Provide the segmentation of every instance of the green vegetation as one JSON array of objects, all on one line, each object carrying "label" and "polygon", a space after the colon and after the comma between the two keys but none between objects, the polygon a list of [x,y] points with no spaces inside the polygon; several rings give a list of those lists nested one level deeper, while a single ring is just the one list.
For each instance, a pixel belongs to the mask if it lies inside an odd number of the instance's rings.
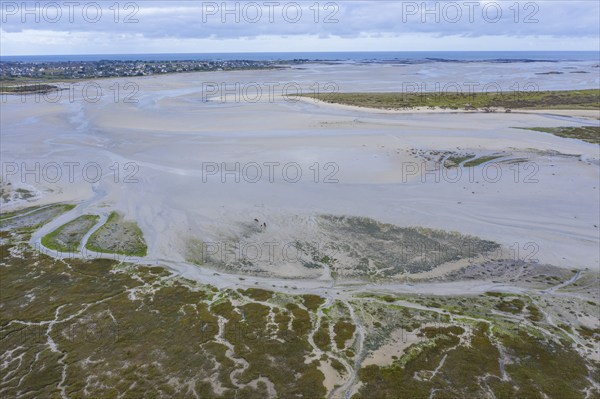
[{"label": "green vegetation", "polygon": [[[291,302],[286,306],[286,310],[278,312],[275,318],[279,325],[275,340],[264,329],[267,324],[268,307],[255,303],[249,303],[235,308],[228,300],[212,307],[212,311],[227,319],[225,326],[225,337],[234,347],[236,357],[241,357],[249,363],[249,367],[237,375],[237,382],[247,384],[262,376],[268,378],[274,385],[276,391],[280,397],[293,397],[299,395],[305,397],[323,397],[325,393],[323,385],[324,376],[318,369],[314,361],[308,364],[304,361],[310,351],[310,346],[307,341],[305,332],[311,327],[310,319],[306,311]],[[293,315],[292,330],[287,330],[287,323],[290,319],[290,314]],[[219,378],[225,383],[227,374]]]},{"label": "green vegetation", "polygon": [[523,301],[519,299],[513,299],[509,301],[506,301],[503,300],[496,305],[496,308],[504,312],[506,312],[514,314],[520,314],[522,311],[525,305]]},{"label": "green vegetation", "polygon": [[316,311],[325,301],[325,299],[317,295],[305,295],[302,297],[304,306],[308,309],[312,311]]},{"label": "green vegetation", "polygon": [[444,166],[447,168],[457,167],[458,166],[462,163],[471,159],[475,156],[471,154],[466,154],[468,155],[452,155],[447,158],[444,162]]},{"label": "green vegetation", "polygon": [[497,297],[499,298],[509,295],[504,293],[498,292],[485,292],[485,295],[493,297]]},{"label": "green vegetation", "polygon": [[[3,396],[14,397],[30,391],[41,397],[60,397],[59,385],[64,367],[66,377],[62,385],[70,397],[187,397],[191,388],[201,397],[218,398],[263,398],[268,397],[265,380],[251,383],[261,377],[271,383],[278,397],[298,397],[317,398],[325,396],[324,377],[315,362],[304,363],[311,351],[306,335],[313,327],[307,311],[292,302],[275,312],[279,324],[275,337],[269,322],[269,307],[253,302],[233,305],[227,297],[243,299],[237,292],[229,290],[219,291],[222,298],[212,305],[208,302],[214,295],[214,288],[173,276],[163,268],[135,266],[98,259],[87,261],[72,259],[59,261],[27,249],[28,236],[16,236],[16,232],[1,234],[4,266],[0,270],[0,353],[21,361],[10,361],[3,366]],[[233,355],[227,355],[227,346],[218,340],[218,315],[226,319],[222,338],[234,346]],[[243,291],[251,298],[272,299],[272,292],[256,289]],[[17,245],[26,257],[11,257],[11,248]],[[48,348],[49,336],[57,344],[57,352]],[[244,370],[239,359],[247,360],[248,366]],[[286,325],[294,317],[291,331]],[[49,329],[47,323],[52,320],[56,323]]]},{"label": "green vegetation", "polygon": [[522,129],[531,130],[540,132],[549,133],[560,137],[576,139],[596,144],[600,144],[600,126],[579,126],[577,127],[556,127],[546,128],[542,127],[528,128],[519,128]]},{"label": "green vegetation", "polygon": [[[324,309],[324,299],[317,295],[290,295],[257,288],[221,290],[176,276],[161,267],[135,265],[107,260],[53,259],[29,248],[32,220],[28,219],[0,233],[0,310],[0,347],[3,397],[61,397],[61,386],[69,397],[188,397],[193,390],[201,398],[266,398],[273,392],[275,397],[327,398],[320,362],[329,363],[340,375],[339,385],[354,372],[343,365],[345,360],[351,365],[377,350],[406,337],[417,341],[389,358],[389,365],[373,365],[357,369],[361,385],[353,398],[427,398],[432,397],[563,398],[583,398],[598,374],[598,363],[581,356],[566,333],[544,322],[544,312],[553,313],[553,307],[544,307],[543,300],[521,295],[490,292],[477,296],[392,295],[363,293],[347,301],[337,300]],[[585,341],[585,348],[600,339],[600,330],[557,318],[556,323]],[[80,224],[91,221],[88,215],[61,226],[51,238],[68,237],[66,225],[80,233]],[[45,209],[34,209],[30,215],[16,214],[9,222],[33,215],[34,223],[55,213]],[[564,300],[568,303],[595,308],[595,302],[573,296]],[[383,233],[378,225],[360,224],[352,228],[371,229],[376,236]],[[318,329],[316,313],[321,308],[322,312]],[[316,348],[308,341],[312,334]],[[360,320],[361,334],[356,332]],[[360,346],[358,337],[365,337]]]},{"label": "green vegetation", "polygon": [[315,334],[313,338],[316,346],[322,351],[326,352],[331,350],[331,338],[329,332],[329,322],[325,320],[322,320],[320,325]]},{"label": "green vegetation", "polygon": [[[198,391],[209,396],[214,393],[201,383],[215,363],[208,351],[190,350],[212,337],[208,331],[201,332],[202,323],[215,323],[216,319],[206,312],[206,306],[201,303],[204,291],[192,292],[182,282],[176,281],[169,287],[162,287],[157,283],[166,275],[163,269],[141,267],[130,271],[117,269],[114,262],[106,260],[82,261],[70,258],[67,263],[28,251],[25,258],[4,257],[5,267],[0,268],[0,301],[3,310],[0,314],[1,336],[0,353],[14,350],[14,356],[21,356],[22,361],[12,363],[2,372],[3,376],[12,375],[3,382],[5,397],[18,397],[20,392],[34,392],[37,397],[60,397],[58,386],[63,368],[61,359],[66,359],[66,377],[64,384],[70,396],[81,397],[86,389],[92,397],[113,397],[125,391],[127,396],[137,397],[149,395],[163,396],[170,392],[182,395],[187,388],[170,386],[170,378],[192,382]],[[47,346],[49,336],[61,350],[54,352]],[[53,327],[25,323],[47,322],[57,320]],[[160,350],[167,340],[170,346],[168,351]],[[179,311],[182,306],[186,306],[187,317]],[[10,245],[1,248],[3,254],[8,252]],[[90,384],[89,377],[98,382]],[[11,324],[13,320],[24,320]],[[197,386],[193,381],[199,378]]]},{"label": "green vegetation", "polygon": [[353,336],[357,326],[347,321],[341,320],[334,325],[334,334],[335,332],[334,340],[336,344],[337,348],[341,350],[346,348],[346,341],[350,340]]},{"label": "green vegetation", "polygon": [[99,220],[99,216],[95,215],[83,215],[65,224],[43,237],[41,241],[44,246],[53,250],[67,252],[75,252],[84,236]]},{"label": "green vegetation", "polygon": [[303,96],[317,99],[325,102],[380,109],[401,109],[417,107],[434,107],[455,109],[470,108],[476,108],[480,109],[498,107],[516,109],[589,109],[596,110],[600,109],[600,90],[596,89],[589,90],[555,91],[529,91],[497,93],[433,93],[429,92],[425,93],[329,93],[307,94]]},{"label": "green vegetation", "polygon": [[535,322],[542,321],[543,319],[543,315],[541,311],[535,305],[531,304],[527,306],[527,311],[528,309],[529,313],[528,319]]},{"label": "green vegetation", "polygon": [[466,167],[473,167],[478,166],[484,163],[489,162],[502,157],[501,155],[492,155],[490,156],[484,156],[476,158],[464,163],[465,168]]},{"label": "green vegetation", "polygon": [[42,94],[61,90],[58,86],[45,84],[28,84],[24,85],[0,85],[0,93],[23,94]]},{"label": "green vegetation", "polygon": [[321,269],[325,265],[333,267],[336,261],[336,259],[327,255],[322,255],[320,250],[313,243],[296,241],[295,244],[296,249],[307,256],[309,259],[302,259],[302,263],[304,267],[311,269]]},{"label": "green vegetation", "polygon": [[425,327],[421,329],[421,333],[428,338],[434,338],[441,335],[454,335],[458,336],[463,334],[465,331],[463,327],[457,326],[451,326],[449,327]]},{"label": "green vegetation", "polygon": [[346,373],[346,369],[344,365],[338,360],[334,358],[332,359],[331,360],[331,365],[340,375],[344,375],[342,374]]},{"label": "green vegetation", "polygon": [[415,346],[402,358],[389,367],[369,366],[360,371],[360,378],[365,385],[354,398],[396,398],[400,397],[421,398],[428,398],[433,391],[445,393],[443,397],[485,397],[490,390],[495,397],[504,398],[514,397],[539,398],[545,397],[558,398],[573,398],[584,397],[582,390],[589,385],[585,363],[572,349],[539,339],[522,332],[517,335],[501,335],[500,339],[511,361],[505,365],[508,381],[502,379],[499,363],[500,353],[494,344],[487,326],[481,323],[476,325],[469,346],[457,346],[459,330],[439,329],[427,329],[427,341]]},{"label": "green vegetation", "polygon": [[5,219],[14,217],[19,215],[23,215],[25,213],[31,212],[33,211],[41,208],[41,206],[32,206],[34,207],[30,207],[23,209],[15,211],[7,212],[0,212],[0,221],[4,220]]},{"label": "green vegetation", "polygon": [[592,329],[582,325],[577,328],[577,330],[581,336],[586,338],[595,340],[596,342],[600,342],[600,328],[598,328]]},{"label": "green vegetation", "polygon": [[[441,362],[446,352],[458,344],[458,337],[448,331],[440,330],[436,331],[435,338],[413,345],[402,357],[389,367],[369,366],[360,370],[359,376],[364,385],[354,398],[365,398],[369,397],[386,398],[400,398],[404,397],[417,398],[428,398],[432,388],[438,388],[444,391],[447,397],[478,397],[477,392],[480,385],[473,382],[473,377],[486,372],[491,374],[496,372],[497,364],[493,366],[481,367],[488,363],[487,356],[493,356],[494,352],[477,355],[474,348],[466,349],[467,353],[463,354],[469,361],[473,360],[477,363],[464,362],[465,368],[459,369],[454,364],[455,370],[448,368],[451,373],[456,373],[451,377],[459,379],[455,382],[448,376],[448,381],[438,375],[432,377],[432,372]],[[478,333],[483,336],[481,344],[487,350],[491,349],[483,332]],[[442,372],[446,371],[449,358],[446,358]],[[460,385],[466,379],[469,385]],[[414,376],[419,376],[418,381]],[[472,385],[476,385],[473,390]]]},{"label": "green vegetation", "polygon": [[255,300],[260,301],[266,301],[272,297],[274,293],[271,291],[264,290],[262,289],[250,288],[246,290],[240,290],[241,293]]},{"label": "green vegetation", "polygon": [[292,316],[293,316],[292,325],[293,332],[299,336],[306,336],[311,329],[312,328],[312,324],[309,313],[294,303],[290,303],[286,305],[286,309],[291,312]]},{"label": "green vegetation", "polygon": [[572,398],[583,397],[582,390],[588,386],[587,376],[588,372],[585,364],[579,355],[572,349],[567,346],[561,346],[554,342],[546,342],[535,338],[524,332],[515,337],[507,335],[501,337],[503,345],[508,349],[510,356],[521,360],[507,365],[506,369],[512,380],[519,388],[513,395],[521,397],[536,398],[548,397],[555,398]]},{"label": "green vegetation", "polygon": [[93,233],[86,244],[86,248],[93,251],[103,253],[111,253],[134,256],[145,256],[147,252],[147,247],[141,230],[134,221],[124,221],[122,216],[116,212],[111,212],[106,223]]},{"label": "green vegetation", "polygon": [[37,207],[25,209],[20,211],[8,214],[4,214],[2,219],[0,221],[0,230],[6,230],[25,229],[28,231],[32,231],[49,222],[59,216],[73,209],[76,205],[68,204],[58,204],[45,207]]}]

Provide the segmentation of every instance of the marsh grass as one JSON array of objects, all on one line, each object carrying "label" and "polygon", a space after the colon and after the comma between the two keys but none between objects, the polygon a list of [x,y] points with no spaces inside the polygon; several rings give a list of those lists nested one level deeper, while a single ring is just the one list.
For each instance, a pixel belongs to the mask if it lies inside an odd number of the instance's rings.
[{"label": "marsh grass", "polygon": [[0,230],[5,230],[26,229],[29,231],[35,230],[59,216],[73,209],[76,206],[72,204],[56,204],[46,207],[38,207],[28,208],[2,215],[2,219],[0,219]]},{"label": "marsh grass", "polygon": [[67,252],[75,252],[85,234],[98,222],[100,216],[94,215],[83,215],[61,226],[43,237],[41,241],[44,246],[53,250]]},{"label": "marsh grass", "polygon": [[600,144],[600,126],[580,126],[576,127],[550,127],[518,128],[522,129],[535,131],[552,134],[560,137],[576,139],[595,144]]},{"label": "marsh grass", "polygon": [[59,87],[55,85],[45,84],[27,84],[11,85],[7,85],[3,83],[0,83],[0,93],[15,94],[42,94],[57,91],[66,90]]},{"label": "marsh grass", "polygon": [[[323,305],[324,298],[314,295],[296,295],[277,293],[257,288],[243,290],[215,288],[175,276],[162,267],[122,264],[107,259],[81,260],[77,259],[57,260],[31,250],[28,244],[31,228],[27,225],[0,232],[3,265],[0,269],[0,352],[5,355],[3,395],[7,397],[25,396],[60,397],[59,382],[71,397],[187,397],[192,388],[202,398],[265,398],[268,390],[262,382],[237,388],[234,382],[248,384],[263,376],[271,381],[279,397],[323,398],[327,395],[308,335],[315,327],[315,311]],[[472,398],[493,394],[498,398],[567,398],[584,397],[583,390],[592,388],[587,376],[597,376],[598,365],[582,358],[558,330],[545,325],[543,330],[524,318],[540,312],[524,295],[489,293],[479,296],[457,297],[379,294],[366,293],[346,303],[338,300],[323,310],[324,316],[314,337],[316,346],[324,351],[320,361],[328,361],[339,373],[345,373],[327,352],[335,351],[349,358],[361,358],[384,343],[391,333],[401,328],[423,338],[390,365],[364,367],[359,370],[360,386],[355,398],[429,398],[433,389],[441,397]],[[461,307],[466,315],[486,319],[481,321],[438,314],[430,310],[407,308],[394,303],[398,299],[446,310]],[[352,306],[366,331],[363,352],[357,353],[346,347],[357,333],[348,306]],[[599,329],[573,329],[589,340],[599,339]],[[509,381],[501,378],[499,344],[508,358],[505,365]],[[233,349],[219,342],[219,315],[226,320],[221,336]],[[488,311],[502,303],[508,303],[507,314]],[[49,338],[57,344],[58,352],[48,350]],[[527,326],[516,326],[517,315],[526,322]],[[248,363],[248,369],[241,371],[240,358]]]},{"label": "marsh grass", "polygon": [[416,107],[431,107],[455,109],[462,109],[469,106],[478,109],[498,107],[516,109],[587,109],[596,110],[600,109],[600,90],[596,89],[588,90],[554,91],[529,91],[494,93],[348,93],[328,93],[306,94],[302,96],[320,100],[325,102],[379,109],[408,109]]},{"label": "marsh grass", "polygon": [[132,256],[137,256],[144,257],[147,253],[147,247],[141,230],[134,221],[124,221],[122,215],[116,212],[111,212],[106,223],[92,234],[86,244],[86,248],[93,251],[103,253],[113,253]]}]

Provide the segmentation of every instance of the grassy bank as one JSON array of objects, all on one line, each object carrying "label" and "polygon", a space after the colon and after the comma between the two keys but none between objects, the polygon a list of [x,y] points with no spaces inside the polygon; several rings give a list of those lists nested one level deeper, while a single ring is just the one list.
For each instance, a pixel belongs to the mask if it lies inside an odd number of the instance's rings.
[{"label": "grassy bank", "polygon": [[86,244],[86,248],[93,251],[101,253],[110,253],[145,257],[147,253],[147,247],[143,237],[142,231],[134,221],[124,221],[122,215],[116,212],[111,212],[106,223],[92,234]]},{"label": "grassy bank", "polygon": [[577,139],[596,144],[600,144],[600,126],[581,126],[579,127],[550,127],[546,128],[542,127],[528,128],[522,128],[524,129],[548,133],[561,137]]},{"label": "grassy bank", "polygon": [[329,93],[307,94],[302,96],[320,100],[326,102],[347,105],[380,109],[408,109],[416,107],[432,107],[446,109],[473,109],[496,108],[525,109],[581,109],[600,110],[600,90],[596,89],[590,90],[552,91],[520,92],[490,93]]},{"label": "grassy bank", "polygon": [[0,84],[0,93],[7,94],[42,94],[57,91],[64,90],[55,85],[43,84],[30,84],[10,85]]},{"label": "grassy bank", "polygon": [[77,251],[77,248],[85,235],[99,220],[99,216],[95,215],[83,215],[61,226],[43,237],[41,243],[47,248],[58,251],[66,252]]}]

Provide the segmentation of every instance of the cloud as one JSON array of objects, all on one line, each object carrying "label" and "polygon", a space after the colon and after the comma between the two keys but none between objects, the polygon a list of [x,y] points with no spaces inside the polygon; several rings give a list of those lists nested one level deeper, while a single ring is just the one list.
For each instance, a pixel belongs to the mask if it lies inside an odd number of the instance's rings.
[{"label": "cloud", "polygon": [[[194,1],[76,2],[61,1],[45,2],[2,1],[0,10],[2,25],[2,54],[11,54],[20,42],[32,51],[44,46],[53,53],[66,53],[78,48],[83,40],[93,40],[86,52],[110,51],[121,53],[139,52],[139,46],[152,49],[152,41],[157,49],[164,43],[173,43],[184,52],[198,52],[196,46],[200,43],[211,48],[218,46],[220,52],[239,51],[227,46],[253,39],[265,47],[251,51],[300,51],[289,44],[307,44],[301,41],[311,37],[310,43],[319,48],[344,47],[347,40],[357,40],[369,49],[381,49],[375,38],[384,38],[385,50],[404,50],[406,37],[433,37],[444,43],[454,43],[463,47],[456,50],[471,50],[485,40],[496,44],[509,42],[516,50],[523,47],[523,41],[533,41],[537,38],[556,38],[555,47],[538,49],[572,50],[572,42],[581,49],[598,50],[600,3],[588,1],[553,1],[522,2],[500,1],[296,1],[266,1],[208,2]],[[435,44],[426,39],[424,50],[434,50]],[[566,38],[571,44],[563,47]],[[553,45],[544,39],[544,45]]]}]

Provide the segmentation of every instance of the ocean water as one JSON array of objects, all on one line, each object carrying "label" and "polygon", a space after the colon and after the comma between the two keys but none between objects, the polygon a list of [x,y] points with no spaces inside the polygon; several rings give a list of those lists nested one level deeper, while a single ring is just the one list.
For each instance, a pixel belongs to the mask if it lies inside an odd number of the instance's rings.
[{"label": "ocean water", "polygon": [[417,63],[458,61],[467,62],[479,62],[483,61],[500,63],[523,62],[600,61],[600,52],[590,51],[489,51],[432,52],[425,51],[423,52],[297,52],[275,53],[225,53],[167,54],[100,54],[78,55],[42,55],[20,56],[0,56],[0,61],[45,62],[119,60],[124,61],[156,61],[201,60],[213,61],[224,60],[238,60],[269,61],[303,59],[325,61],[350,62],[387,62],[411,64]]}]

